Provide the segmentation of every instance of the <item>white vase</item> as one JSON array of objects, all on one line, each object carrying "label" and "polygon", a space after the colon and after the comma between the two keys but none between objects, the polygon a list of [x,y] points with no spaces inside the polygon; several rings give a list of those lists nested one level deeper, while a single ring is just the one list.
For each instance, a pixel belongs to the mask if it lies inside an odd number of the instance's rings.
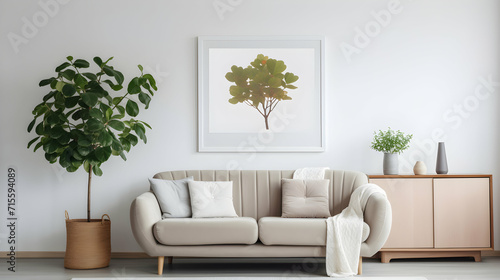
[{"label": "white vase", "polygon": [[417,161],[415,165],[414,166],[413,170],[415,175],[425,175],[427,172],[427,168],[424,162],[422,161]]},{"label": "white vase", "polygon": [[384,175],[398,175],[399,168],[398,165],[398,154],[396,153],[384,153],[383,166],[383,171]]}]

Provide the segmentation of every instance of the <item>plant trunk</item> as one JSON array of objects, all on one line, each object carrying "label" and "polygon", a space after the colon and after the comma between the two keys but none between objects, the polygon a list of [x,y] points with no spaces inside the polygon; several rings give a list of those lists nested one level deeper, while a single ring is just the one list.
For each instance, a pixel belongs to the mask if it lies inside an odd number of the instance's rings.
[{"label": "plant trunk", "polygon": [[268,119],[268,115],[266,115],[264,116],[265,120],[266,130],[269,130]]},{"label": "plant trunk", "polygon": [[89,165],[88,185],[88,189],[87,204],[87,222],[90,222],[91,218],[90,208],[91,194],[91,187],[92,169],[92,165]]}]

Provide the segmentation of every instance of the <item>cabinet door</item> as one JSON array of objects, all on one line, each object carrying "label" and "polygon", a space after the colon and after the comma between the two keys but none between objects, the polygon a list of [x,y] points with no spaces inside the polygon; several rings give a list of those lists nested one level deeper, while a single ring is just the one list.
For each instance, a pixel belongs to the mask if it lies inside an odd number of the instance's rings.
[{"label": "cabinet door", "polygon": [[434,223],[435,231],[435,248],[474,247],[486,248],[490,247],[490,215],[489,178],[448,178],[444,179],[434,179],[434,203],[435,219]]},{"label": "cabinet door", "polygon": [[433,214],[432,191],[432,178],[408,179],[369,179],[370,182],[378,185],[384,189],[391,204],[393,217],[391,231],[388,239],[383,248],[433,248]]}]

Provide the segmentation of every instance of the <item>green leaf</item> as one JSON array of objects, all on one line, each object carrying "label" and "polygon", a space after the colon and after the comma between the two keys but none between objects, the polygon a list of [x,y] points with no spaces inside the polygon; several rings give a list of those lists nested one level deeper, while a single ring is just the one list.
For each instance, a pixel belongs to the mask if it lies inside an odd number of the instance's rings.
[{"label": "green leaf", "polygon": [[268,81],[269,86],[276,88],[277,88],[281,86],[281,79],[280,79],[276,77],[271,77]]},{"label": "green leaf", "polygon": [[65,99],[65,106],[68,108],[73,108],[77,104],[80,99],[80,96],[75,96],[73,97],[69,97]]},{"label": "green leaf", "polygon": [[45,133],[43,122],[41,122],[36,126],[35,131],[37,135],[44,135],[44,131]]},{"label": "green leaf", "polygon": [[124,153],[122,152],[124,151],[120,152],[120,156],[125,162],[127,159]]},{"label": "green leaf", "polygon": [[43,97],[43,101],[46,102],[54,96],[57,92],[56,91],[52,91],[50,92]]},{"label": "green leaf", "polygon": [[73,59],[73,57],[72,56],[68,56],[66,57],[68,61],[72,61]]},{"label": "green leaf", "polygon": [[88,68],[90,66],[89,62],[85,61],[87,60],[80,59],[78,59],[74,61],[73,65],[78,68]]},{"label": "green leaf", "polygon": [[63,77],[70,81],[72,81],[76,74],[72,69],[68,69],[66,70],[61,73]]},{"label": "green leaf", "polygon": [[148,127],[149,129],[153,129],[152,128],[148,123],[141,121],[141,123]]},{"label": "green leaf", "polygon": [[154,90],[158,90],[156,84],[156,82],[154,78],[151,74],[146,74],[142,76],[147,79],[149,82],[151,86]]},{"label": "green leaf", "polygon": [[138,69],[139,68],[142,73],[143,71],[143,69],[142,65],[138,65]]},{"label": "green leaf", "polygon": [[89,110],[89,115],[92,117],[97,119],[101,121],[103,120],[103,116],[101,111],[100,110],[96,108],[93,108]]},{"label": "green leaf", "polygon": [[137,116],[139,112],[139,108],[136,102],[132,101],[133,100],[128,100],[126,106],[126,110],[127,114],[133,117]]},{"label": "green leaf", "polygon": [[88,174],[90,169],[90,164],[86,159],[86,161],[84,161],[83,166],[84,164],[84,169]]},{"label": "green leaf", "polygon": [[87,147],[91,145],[92,144],[88,139],[81,137],[82,138],[78,138],[78,145],[83,147]]},{"label": "green leaf", "polygon": [[71,84],[65,84],[62,89],[62,93],[66,96],[68,97],[73,96],[76,92],[76,91],[75,87]]},{"label": "green leaf", "polygon": [[114,91],[118,91],[122,89],[124,87],[121,85],[115,85],[111,87]]},{"label": "green leaf", "polygon": [[100,162],[104,162],[108,160],[111,155],[111,148],[109,147],[103,147],[95,150],[95,155],[96,157]]},{"label": "green leaf", "polygon": [[228,103],[235,104],[239,103],[238,99],[234,97],[232,99],[231,97],[228,101],[230,102]]},{"label": "green leaf", "polygon": [[56,89],[56,87],[58,80],[57,79],[53,79],[51,83],[50,82],[50,86],[52,89]]},{"label": "green leaf", "polygon": [[122,85],[124,81],[124,76],[121,72],[114,70],[114,76],[118,84],[118,85]]},{"label": "green leaf", "polygon": [[50,79],[45,79],[40,81],[39,86],[40,87],[48,85],[54,80],[56,79],[54,78],[48,78]]},{"label": "green leaf", "polygon": [[103,63],[101,58],[96,56],[96,57],[93,58],[93,61],[100,67],[102,67],[102,63]]},{"label": "green leaf", "polygon": [[129,82],[127,90],[128,90],[128,93],[132,94],[136,94],[140,92],[141,92],[141,88],[139,83],[139,79],[140,78],[136,77]]},{"label": "green leaf", "polygon": [[62,92],[62,88],[64,87],[65,83],[62,81],[58,81],[56,85],[56,88],[55,89],[60,92]]},{"label": "green leaf", "polygon": [[288,84],[292,83],[298,80],[300,78],[292,73],[288,72],[285,75],[285,82]]},{"label": "green leaf", "polygon": [[129,140],[124,137],[122,138],[120,138],[120,143],[121,143],[124,150],[128,152],[131,148],[131,144]]},{"label": "green leaf", "polygon": [[123,150],[122,144],[118,140],[114,140],[112,143],[111,147],[113,151],[120,152]]},{"label": "green leaf", "polygon": [[30,132],[31,132],[36,122],[36,118],[32,120],[28,126],[27,131]]},{"label": "green leaf", "polygon": [[36,152],[41,146],[42,148],[43,142],[38,142],[34,149],[34,152]]},{"label": "green leaf", "polygon": [[85,92],[87,93],[82,93],[81,96],[83,101],[87,106],[91,107],[95,106],[98,100],[98,97],[95,93],[91,92]]},{"label": "green leaf", "polygon": [[116,97],[112,99],[112,104],[115,105],[119,104],[123,99],[122,97]]},{"label": "green leaf", "polygon": [[53,153],[60,147],[57,141],[51,140],[48,141],[48,142],[43,145],[43,149],[47,154],[51,154]]},{"label": "green leaf", "polygon": [[82,75],[78,74],[76,75],[74,80],[77,87],[84,88],[88,83],[88,82]]},{"label": "green leaf", "polygon": [[139,97],[138,95],[140,101],[144,104],[145,104],[145,109],[148,109],[151,99],[151,97],[147,94],[143,92],[139,93]]},{"label": "green leaf", "polygon": [[134,131],[136,132],[140,139],[141,139],[145,142],[143,143],[147,143],[147,139],[145,133],[145,128],[142,124],[138,123],[134,125]]},{"label": "green leaf", "polygon": [[103,174],[103,173],[99,166],[97,165],[93,165],[92,169],[93,173],[97,176],[102,176]]},{"label": "green leaf", "polygon": [[113,137],[111,133],[107,131],[102,131],[104,132],[101,132],[98,138],[98,140],[101,144],[101,146],[106,147],[111,145],[113,141]]},{"label": "green leaf", "polygon": [[69,64],[71,63],[65,62],[63,63],[57,67],[56,66],[55,72],[59,72],[63,70],[72,64]]},{"label": "green leaf", "polygon": [[89,130],[94,132],[102,130],[104,127],[101,121],[92,118],[87,121],[87,126]]},{"label": "green leaf", "polygon": [[131,145],[134,146],[138,143],[138,139],[135,135],[131,134],[130,134],[125,137],[126,139],[127,140],[128,140]]},{"label": "green leaf", "polygon": [[288,84],[290,85],[286,85],[285,88],[292,89],[297,89],[297,86],[292,85]]},{"label": "green leaf", "polygon": [[69,133],[65,131],[64,131],[62,135],[58,138],[57,137],[57,141],[62,145],[65,145],[69,143],[71,139],[71,137],[70,133]]},{"label": "green leaf", "polygon": [[104,66],[103,69],[104,73],[109,76],[114,76],[115,74],[114,70],[109,66]]},{"label": "green leaf", "polygon": [[87,147],[79,146],[78,145],[77,151],[80,155],[84,157],[88,155],[92,150],[92,148],[88,146]]},{"label": "green leaf", "polygon": [[282,72],[286,69],[286,66],[283,61],[279,60],[272,59],[268,59],[266,64],[269,71],[272,75],[276,75]]},{"label": "green leaf", "polygon": [[113,112],[114,111],[110,108],[107,108],[106,113],[105,111],[106,119],[109,120],[110,120],[112,116]]},{"label": "green leaf", "polygon": [[64,168],[70,167],[71,165],[71,155],[67,148],[66,151],[65,149],[61,155],[60,154],[59,160],[59,164]]},{"label": "green leaf", "polygon": [[86,77],[92,81],[97,81],[97,76],[95,74],[91,73],[82,73],[82,75]]},{"label": "green leaf", "polygon": [[51,129],[49,134],[51,138],[56,139],[57,139],[63,135],[63,134],[67,132],[60,126],[57,126],[57,125]]},{"label": "green leaf", "polygon": [[125,126],[123,122],[116,120],[110,120],[108,123],[108,125],[114,129],[119,131],[123,131],[125,128]]},{"label": "green leaf", "polygon": [[29,142],[27,146],[28,150],[29,149],[31,145],[37,141],[40,137],[39,135],[38,137],[36,137]]},{"label": "green leaf", "polygon": [[49,160],[49,164],[50,162],[51,164],[57,162],[57,159],[58,155],[54,153],[54,154],[45,153],[45,157],[48,162]]}]

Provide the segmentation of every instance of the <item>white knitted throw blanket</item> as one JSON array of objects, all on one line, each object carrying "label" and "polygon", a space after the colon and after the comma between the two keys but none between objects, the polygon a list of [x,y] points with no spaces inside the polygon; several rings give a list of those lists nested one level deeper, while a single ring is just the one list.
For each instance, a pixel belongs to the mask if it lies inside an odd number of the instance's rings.
[{"label": "white knitted throw blanket", "polygon": [[326,220],[327,226],[326,263],[327,275],[333,277],[346,277],[356,275],[359,262],[360,252],[362,240],[363,222],[363,214],[367,202],[370,196],[375,193],[381,193],[385,196],[385,192],[378,186],[374,184],[364,184],[356,189],[351,196],[349,206],[339,214]]},{"label": "white knitted throw blanket", "polygon": [[319,180],[324,179],[325,171],[329,169],[328,167],[308,167],[306,168],[297,169],[293,175],[293,179],[312,180]]}]

